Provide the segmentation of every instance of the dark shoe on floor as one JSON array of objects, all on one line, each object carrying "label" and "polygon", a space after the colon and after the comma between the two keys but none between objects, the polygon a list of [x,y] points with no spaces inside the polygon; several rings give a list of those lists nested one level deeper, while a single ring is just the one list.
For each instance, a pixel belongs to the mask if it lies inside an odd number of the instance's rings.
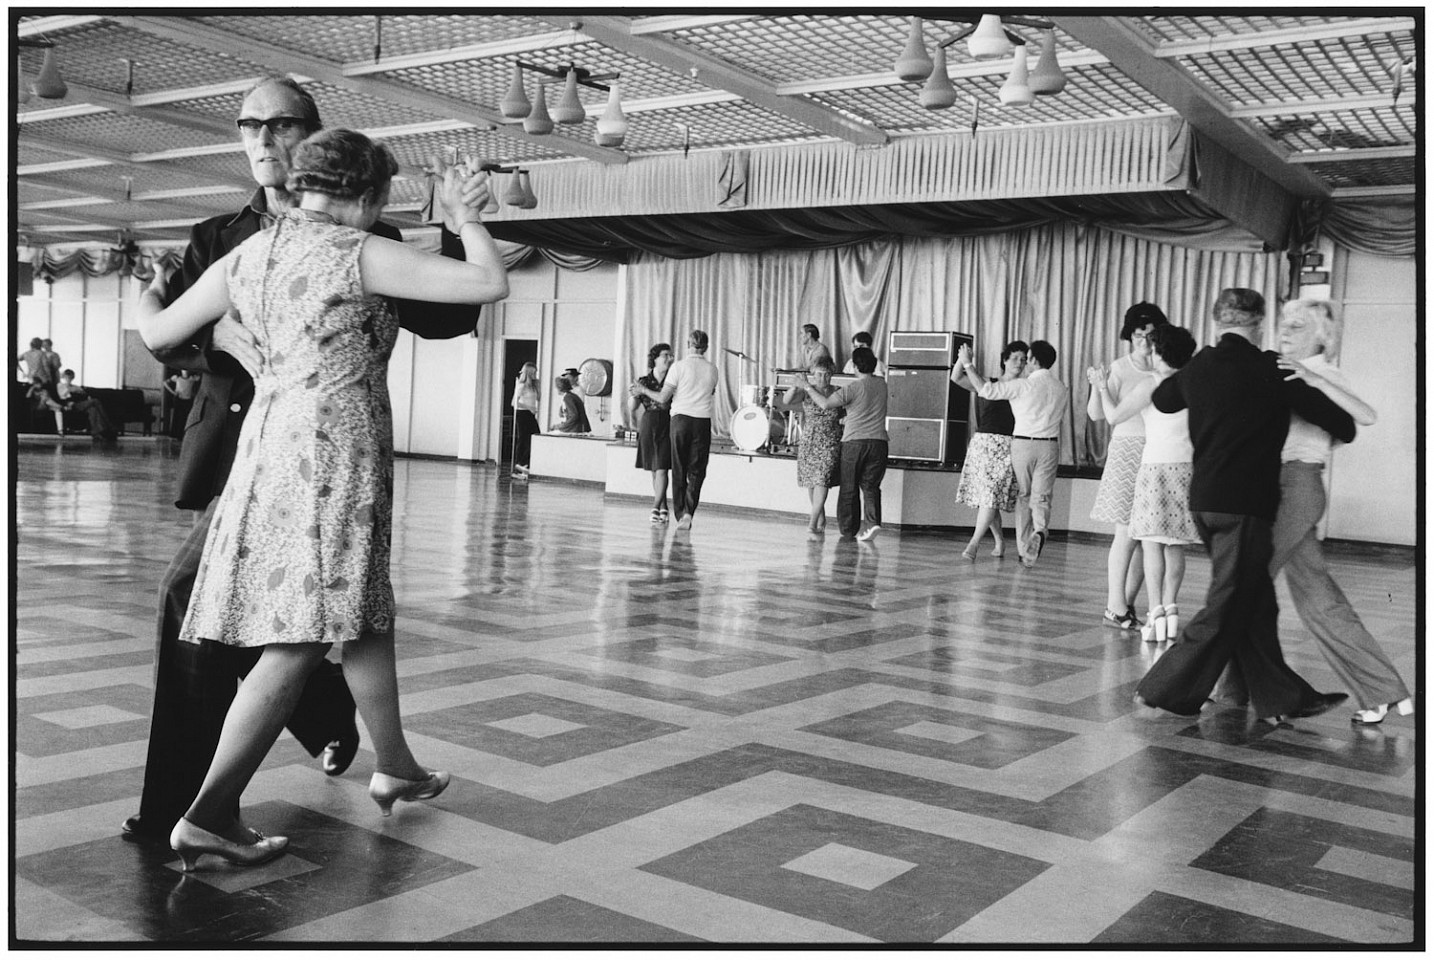
[{"label": "dark shoe on floor", "polygon": [[332,742],[325,748],[320,757],[321,766],[327,776],[340,776],[348,769],[356,755],[360,740],[359,733],[355,727],[351,732]]},{"label": "dark shoe on floor", "polygon": [[1118,614],[1108,608],[1104,612],[1102,620],[1104,625],[1117,627],[1124,630],[1133,630],[1139,625],[1136,617],[1128,611],[1123,614]]},{"label": "dark shoe on floor", "polygon": [[1045,532],[1041,531],[1037,531],[1034,535],[1035,543],[1035,548],[1032,560],[1038,559],[1042,552],[1047,536]]},{"label": "dark shoe on floor", "polygon": [[1291,718],[1307,718],[1317,716],[1324,713],[1348,699],[1348,694],[1340,693],[1319,694],[1315,699],[1301,708],[1286,715]]},{"label": "dark shoe on floor", "polygon": [[167,840],[169,831],[163,829],[151,830],[138,814],[125,818],[121,825],[121,833],[126,839],[142,841],[152,841]]}]

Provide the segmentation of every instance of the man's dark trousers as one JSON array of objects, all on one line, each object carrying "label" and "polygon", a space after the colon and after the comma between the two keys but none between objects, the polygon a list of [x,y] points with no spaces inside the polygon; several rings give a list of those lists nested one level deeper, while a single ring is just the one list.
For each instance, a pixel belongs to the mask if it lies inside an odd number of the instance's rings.
[{"label": "man's dark trousers", "polygon": [[1136,690],[1145,703],[1184,715],[1197,715],[1225,668],[1231,661],[1245,682],[1257,716],[1265,718],[1293,713],[1321,696],[1285,663],[1279,646],[1277,629],[1278,607],[1269,568],[1273,550],[1271,521],[1249,516],[1226,513],[1195,511],[1192,516],[1211,558],[1211,578],[1206,604],[1183,629],[1180,637],[1151,668]]},{"label": "man's dark trousers", "polygon": [[838,515],[839,528],[842,536],[853,537],[860,531],[863,518],[867,526],[881,524],[881,497],[880,486],[886,471],[889,443],[884,440],[853,440],[842,442]]},{"label": "man's dark trousers", "polygon": [[708,464],[711,441],[711,419],[674,414],[670,420],[670,441],[672,448],[672,494],[676,519],[694,514],[698,506]]},{"label": "man's dark trousers", "polygon": [[[224,721],[240,680],[258,661],[262,648],[237,648],[207,640],[197,644],[178,640],[217,499],[197,521],[161,581],[154,702],[140,811],[140,831],[147,836],[167,838],[175,823],[183,816],[197,794],[216,751]],[[339,666],[324,660],[310,677],[287,727],[310,754],[317,757],[332,740],[337,740],[352,728],[355,706]]]}]

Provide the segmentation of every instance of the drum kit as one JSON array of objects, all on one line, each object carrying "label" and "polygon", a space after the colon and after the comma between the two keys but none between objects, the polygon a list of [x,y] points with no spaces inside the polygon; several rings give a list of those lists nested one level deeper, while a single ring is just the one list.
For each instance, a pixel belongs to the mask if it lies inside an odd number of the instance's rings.
[{"label": "drum kit", "polygon": [[791,432],[798,429],[795,418],[789,423],[787,415],[775,407],[775,403],[784,387],[752,384],[743,384],[738,394],[738,409],[734,412],[729,425],[729,434],[734,446],[743,453],[757,453],[765,447],[771,453],[779,445],[791,446],[797,441]]}]

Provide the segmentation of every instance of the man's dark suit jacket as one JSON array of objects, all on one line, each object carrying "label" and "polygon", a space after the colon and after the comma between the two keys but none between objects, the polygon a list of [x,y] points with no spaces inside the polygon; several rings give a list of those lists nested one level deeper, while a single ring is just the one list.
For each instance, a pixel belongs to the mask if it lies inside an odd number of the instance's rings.
[{"label": "man's dark suit jacket", "polygon": [[1318,390],[1301,380],[1285,379],[1288,373],[1277,366],[1278,354],[1263,351],[1238,334],[1224,334],[1215,346],[1202,349],[1181,370],[1161,383],[1151,397],[1155,408],[1168,414],[1189,408],[1189,430],[1193,446],[1193,476],[1190,491],[1190,508],[1197,512],[1217,512],[1274,520],[1278,508],[1281,455],[1292,410],[1345,443],[1353,440],[1356,428],[1351,416]]},{"label": "man's dark suit jacket", "polygon": [[[241,425],[253,398],[253,379],[232,357],[211,348],[212,325],[204,327],[187,345],[153,353],[166,366],[203,373],[186,426],[181,452],[176,505],[183,509],[202,510],[222,491],[236,454]],[[192,228],[183,264],[168,283],[166,307],[195,283],[207,268],[273,220],[264,210],[265,196],[262,188],[242,211],[206,219]],[[392,300],[402,327],[425,339],[448,339],[473,331],[480,309],[470,304],[441,304],[405,299]],[[465,259],[461,241],[447,230],[442,229],[442,254],[459,260]],[[401,241],[399,230],[380,221],[371,228],[372,234]]]}]

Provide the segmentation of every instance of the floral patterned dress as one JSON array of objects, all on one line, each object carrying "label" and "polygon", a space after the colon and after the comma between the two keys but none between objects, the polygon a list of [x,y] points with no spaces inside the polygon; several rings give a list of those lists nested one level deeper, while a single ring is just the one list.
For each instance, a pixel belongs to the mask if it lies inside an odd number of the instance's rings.
[{"label": "floral patterned dress", "polygon": [[[805,488],[816,486],[835,487],[839,485],[844,408],[836,407],[824,410],[807,397],[802,402],[802,434],[798,449],[797,468],[798,486]],[[824,396],[829,396],[836,389],[829,387]]]},{"label": "floral patterned dress", "polygon": [[230,260],[228,280],[231,299],[242,323],[253,332],[264,361],[228,482],[218,501],[180,638],[191,642],[204,638],[243,647],[282,643],[351,641],[366,633],[386,633],[393,629],[394,599],[389,574],[393,472],[391,415],[385,371],[399,325],[386,299],[362,292],[358,258],[367,233],[315,217],[311,211],[295,211],[241,245]]}]

